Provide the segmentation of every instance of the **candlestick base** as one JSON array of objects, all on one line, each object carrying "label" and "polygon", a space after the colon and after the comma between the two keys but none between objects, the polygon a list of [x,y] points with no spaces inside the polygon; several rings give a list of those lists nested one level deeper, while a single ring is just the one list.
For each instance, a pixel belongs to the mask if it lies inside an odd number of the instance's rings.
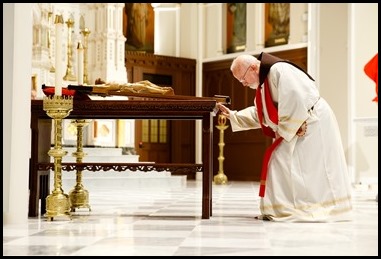
[{"label": "candlestick base", "polygon": [[89,209],[90,212],[91,210],[91,208],[89,204],[89,192],[81,185],[76,185],[73,190],[72,189],[69,193],[69,196],[71,204],[71,212],[75,212],[76,208],[85,208]]},{"label": "candlestick base", "polygon": [[72,73],[72,70],[68,68],[64,77],[63,76],[63,80],[68,81],[75,81],[77,80],[76,76]]},{"label": "candlestick base", "polygon": [[70,202],[69,197],[67,194],[61,193],[51,193],[46,199],[46,212],[43,217],[46,217],[48,221],[53,221],[53,218],[56,217],[62,216],[69,217],[71,220],[70,209]]},{"label": "candlestick base", "polygon": [[227,176],[223,173],[218,173],[218,174],[214,176],[214,183],[217,184],[227,184],[228,180]]}]

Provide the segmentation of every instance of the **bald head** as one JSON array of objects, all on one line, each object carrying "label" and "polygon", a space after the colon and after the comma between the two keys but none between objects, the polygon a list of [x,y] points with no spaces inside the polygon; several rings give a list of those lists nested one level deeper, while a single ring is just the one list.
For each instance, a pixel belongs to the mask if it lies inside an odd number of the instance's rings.
[{"label": "bald head", "polygon": [[253,89],[257,88],[259,84],[259,75],[260,61],[255,57],[251,55],[245,54],[241,55],[240,55],[234,59],[231,65],[230,69],[233,75],[243,86],[247,86]]},{"label": "bald head", "polygon": [[260,64],[260,62],[258,59],[251,55],[245,54],[241,55],[240,55],[234,59],[231,65],[230,69],[232,72],[240,70],[246,70],[247,68],[248,67],[254,64]]}]

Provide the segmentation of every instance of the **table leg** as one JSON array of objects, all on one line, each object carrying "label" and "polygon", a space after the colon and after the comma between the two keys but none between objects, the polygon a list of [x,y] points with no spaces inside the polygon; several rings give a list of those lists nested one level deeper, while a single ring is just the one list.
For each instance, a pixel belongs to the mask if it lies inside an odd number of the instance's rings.
[{"label": "table leg", "polygon": [[212,214],[212,182],[213,176],[212,178],[213,168],[213,129],[212,125],[213,125],[212,115],[211,113],[207,115],[204,115],[202,123],[202,136],[203,156],[202,154],[203,160],[203,171],[202,194],[202,219],[209,219]]},{"label": "table leg", "polygon": [[38,115],[34,116],[32,114],[31,121],[31,153],[29,175],[29,188],[30,192],[29,197],[29,204],[28,217],[37,217],[39,213],[39,209],[40,205],[39,202],[41,198],[41,216],[46,212],[45,199],[49,193],[49,189],[50,181],[49,177],[50,175],[50,171],[38,171],[38,162],[50,162],[50,158],[47,152],[49,151],[51,144],[51,128],[52,124],[50,119],[38,119]]}]

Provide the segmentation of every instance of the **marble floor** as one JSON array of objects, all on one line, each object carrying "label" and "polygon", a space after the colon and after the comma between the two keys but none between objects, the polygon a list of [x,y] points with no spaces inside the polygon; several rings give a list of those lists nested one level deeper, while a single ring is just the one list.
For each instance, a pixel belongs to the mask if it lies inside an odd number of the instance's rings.
[{"label": "marble floor", "polygon": [[3,256],[31,255],[54,256],[66,255],[75,256],[129,256],[292,256],[316,256],[320,255],[343,256],[378,256],[378,202],[375,200],[378,190],[374,188],[353,188],[354,221],[348,222],[324,223],[282,223],[257,220],[253,217],[259,214],[258,182],[230,182],[226,185],[213,185],[213,216],[209,219],[201,219],[201,198],[202,182],[183,179],[165,184],[159,184],[146,179],[135,182],[130,179],[87,179],[84,184],[90,195],[91,212],[87,209],[77,209],[73,214],[71,219],[67,217],[58,217],[49,222],[44,218],[29,218],[27,225],[3,225]]}]

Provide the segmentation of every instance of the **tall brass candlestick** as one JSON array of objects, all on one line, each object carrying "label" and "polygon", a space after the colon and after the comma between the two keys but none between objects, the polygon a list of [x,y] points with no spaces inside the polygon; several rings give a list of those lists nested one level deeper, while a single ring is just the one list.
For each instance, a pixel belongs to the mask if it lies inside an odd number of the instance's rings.
[{"label": "tall brass candlestick", "polygon": [[84,62],[83,83],[86,84],[84,85],[89,84],[88,77],[88,37],[91,32],[90,31],[88,28],[84,28],[81,32],[84,38]]},{"label": "tall brass candlestick", "polygon": [[[69,195],[71,203],[71,211],[74,212],[76,208],[88,208],[90,212],[91,210],[89,203],[89,193],[84,187],[82,183],[82,170],[77,169],[76,176],[76,184],[73,190],[69,191]],[[76,158],[76,163],[82,163],[83,158],[86,154],[83,151],[83,127],[89,124],[89,120],[80,119],[70,121],[77,127],[77,150],[73,154]]]},{"label": "tall brass candlestick", "polygon": [[73,98],[63,96],[55,95],[51,97],[47,96],[43,98],[43,108],[47,115],[54,120],[54,148],[47,153],[54,158],[54,189],[50,195],[46,199],[46,213],[44,216],[48,218],[49,221],[52,221],[54,217],[61,216],[66,216],[70,217],[70,203],[69,196],[65,194],[62,188],[62,157],[68,153],[62,149],[62,119],[68,116],[72,110],[73,106]]},{"label": "tall brass candlestick", "polygon": [[76,80],[76,76],[73,74],[72,67],[72,61],[71,63],[73,51],[71,50],[73,49],[72,44],[72,39],[71,37],[72,33],[72,29],[74,26],[74,21],[70,17],[66,22],[68,29],[68,36],[67,55],[67,68],[66,73],[63,79],[67,81],[74,81]]},{"label": "tall brass candlestick", "polygon": [[218,159],[219,163],[219,169],[218,174],[214,176],[214,183],[217,184],[226,184],[228,180],[226,175],[224,174],[223,165],[224,159],[225,159],[223,155],[223,148],[225,144],[224,141],[224,132],[228,127],[228,125],[226,125],[226,118],[223,114],[219,114],[218,121],[218,125],[215,127],[220,130],[220,140],[218,145],[219,147],[219,151],[220,151]]}]

